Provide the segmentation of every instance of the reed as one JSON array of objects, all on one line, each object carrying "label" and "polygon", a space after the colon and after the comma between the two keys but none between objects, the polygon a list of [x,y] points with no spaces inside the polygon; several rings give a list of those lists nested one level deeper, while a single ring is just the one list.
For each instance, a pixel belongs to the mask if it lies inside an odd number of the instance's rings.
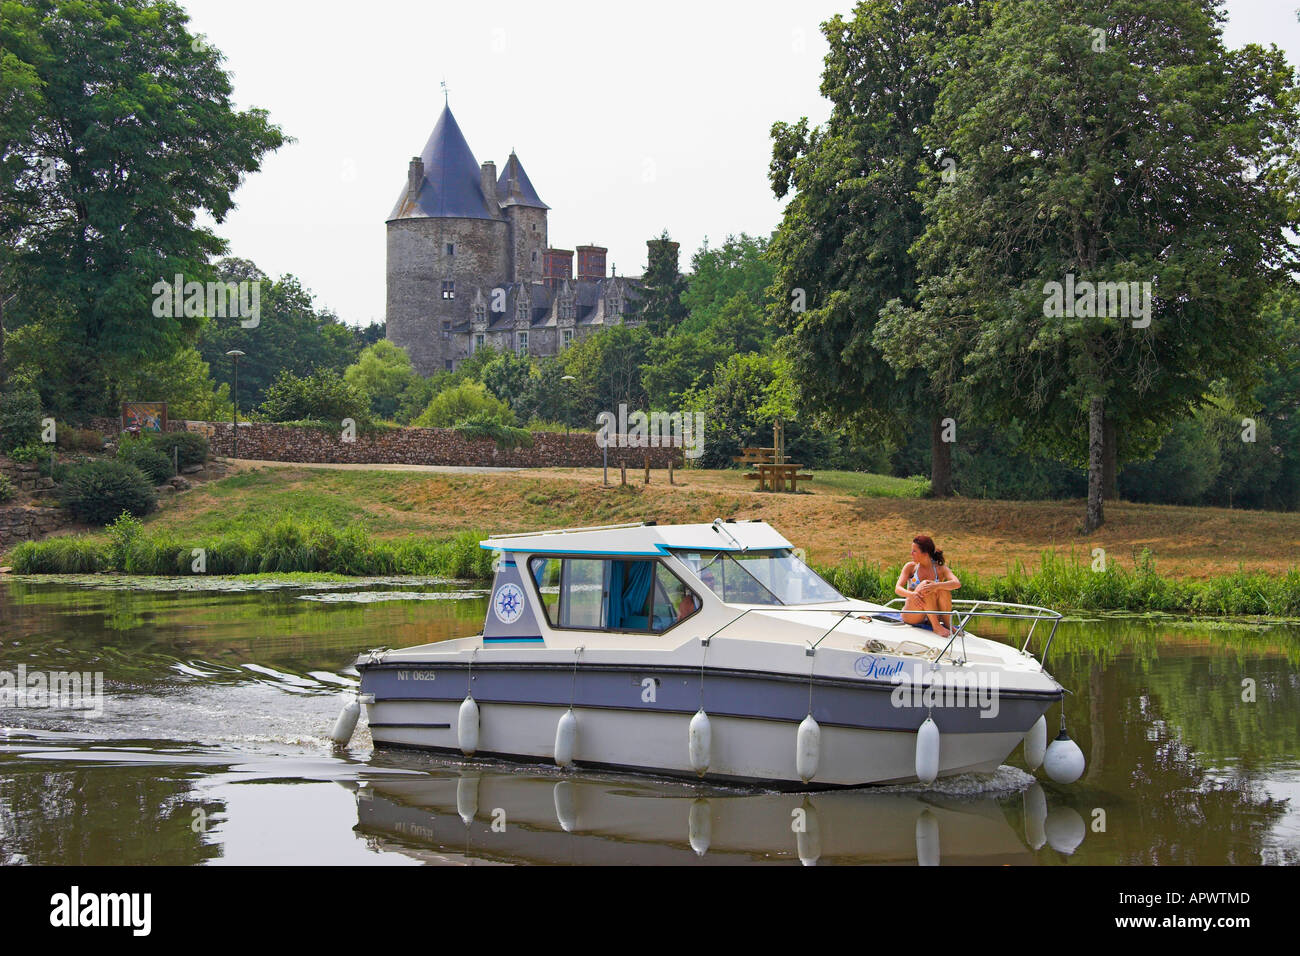
[{"label": "reed", "polygon": [[484,534],[466,530],[439,542],[416,539],[376,540],[360,525],[335,526],[323,521],[282,518],[277,521],[248,526],[219,535],[185,540],[170,529],[148,530],[136,519],[124,515],[108,527],[104,536],[69,536],[19,544],[11,553],[10,560],[15,572],[48,574],[108,572],[148,575],[291,573],[329,572],[353,576],[393,574],[483,579],[491,576],[492,554],[477,547]]},{"label": "reed", "polygon": [[[1044,550],[1037,570],[1029,571],[1017,561],[1003,576],[986,576],[953,568],[963,583],[956,597],[977,600],[984,599],[1076,610],[1162,612],[1226,616],[1267,615],[1281,617],[1300,617],[1300,568],[1279,576],[1243,570],[1197,582],[1159,576],[1149,553],[1140,554],[1131,569],[1112,561],[1104,571],[1093,571],[1091,562],[1074,555],[1066,557]],[[902,566],[887,567],[852,559],[835,567],[817,567],[818,572],[844,595],[883,604],[895,597],[894,588]]]}]

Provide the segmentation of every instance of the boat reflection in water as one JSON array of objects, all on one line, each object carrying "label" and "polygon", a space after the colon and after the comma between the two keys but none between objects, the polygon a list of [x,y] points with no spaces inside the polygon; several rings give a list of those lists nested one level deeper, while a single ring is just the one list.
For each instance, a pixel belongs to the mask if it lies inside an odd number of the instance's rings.
[{"label": "boat reflection in water", "polygon": [[956,778],[946,792],[918,787],[827,791],[805,794],[729,790],[649,778],[452,766],[431,773],[367,781],[357,786],[358,829],[377,850],[396,851],[430,863],[733,864],[765,863],[904,864],[1032,864],[1040,861],[1035,852],[1046,845],[1068,855],[1081,843],[1086,828],[1076,810],[1061,806],[1049,813],[1043,789],[1024,772],[1004,766],[991,778]]}]

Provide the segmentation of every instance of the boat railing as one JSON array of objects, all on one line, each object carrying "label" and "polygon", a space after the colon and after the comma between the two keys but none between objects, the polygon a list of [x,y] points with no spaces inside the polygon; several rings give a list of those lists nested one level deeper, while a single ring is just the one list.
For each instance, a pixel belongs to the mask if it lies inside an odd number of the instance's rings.
[{"label": "boat railing", "polygon": [[[950,639],[944,650],[945,654],[957,639],[965,637],[967,625],[972,618],[984,618],[1027,621],[1031,626],[1020,649],[1021,653],[1031,653],[1030,646],[1036,629],[1041,621],[1051,621],[1051,627],[1041,655],[1041,661],[1044,665],[1058,626],[1063,616],[1060,612],[1046,607],[988,600],[959,599],[952,601],[952,611],[931,612],[927,611],[914,613],[937,613],[955,620],[955,625],[951,627]],[[892,612],[901,614],[907,600],[899,596],[883,605]]]},{"label": "boat railing", "polygon": [[[1050,630],[1039,661],[1044,666],[1058,625],[1063,616],[1060,612],[1045,607],[986,600],[953,600],[951,611],[933,612],[955,619],[948,641],[933,662],[936,667],[946,654],[955,664],[964,664],[966,660],[965,638],[967,625],[972,618],[984,618],[1027,621],[1030,625],[1028,634],[1020,648],[1021,653],[1030,654],[1030,646],[1036,629],[1041,621],[1051,621]],[[796,605],[765,605],[748,608],[700,641],[707,646],[711,639],[726,630],[753,611],[787,611],[827,613],[838,614],[839,618],[815,641],[807,642],[809,654],[847,618],[854,616],[880,620],[879,612],[874,613],[856,608],[851,609],[803,607]],[[899,614],[898,623],[902,624],[901,615],[906,600],[902,598],[895,598],[882,606],[891,614]],[[957,639],[962,639],[962,658],[951,657],[951,650]]]}]

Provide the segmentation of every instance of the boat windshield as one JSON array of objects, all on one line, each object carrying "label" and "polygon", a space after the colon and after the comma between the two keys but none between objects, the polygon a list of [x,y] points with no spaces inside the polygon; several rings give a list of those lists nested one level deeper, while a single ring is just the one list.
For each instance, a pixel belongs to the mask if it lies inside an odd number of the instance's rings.
[{"label": "boat windshield", "polygon": [[728,603],[766,605],[793,605],[837,602],[847,600],[788,549],[741,552],[682,550],[673,551],[721,600]]}]

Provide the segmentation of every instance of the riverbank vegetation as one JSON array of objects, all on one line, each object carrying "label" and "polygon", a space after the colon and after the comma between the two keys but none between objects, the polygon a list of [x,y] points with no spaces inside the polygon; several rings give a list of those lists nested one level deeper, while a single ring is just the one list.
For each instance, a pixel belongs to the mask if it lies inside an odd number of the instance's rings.
[{"label": "riverbank vegetation", "polygon": [[412,575],[481,579],[490,576],[492,555],[477,546],[483,534],[465,531],[444,540],[403,539],[378,540],[357,524],[338,527],[325,521],[285,517],[273,522],[254,522],[224,534],[184,535],[169,529],[148,529],[137,519],[125,514],[107,528],[105,535],[79,535],[18,544],[8,558],[17,573],[48,574],[79,574],[109,572],[143,575],[226,575],[327,572],[351,576]]},{"label": "riverbank vegetation", "polygon": [[[1091,561],[1044,552],[1036,569],[1029,570],[1017,560],[1004,575],[984,575],[955,568],[963,584],[954,597],[965,600],[989,600],[1048,607],[1060,610],[1151,612],[1241,617],[1245,616],[1300,617],[1300,569],[1294,568],[1282,575],[1242,570],[1197,581],[1160,576],[1149,552],[1142,553],[1131,570],[1116,562],[1096,571]],[[884,566],[854,559],[837,566],[816,569],[844,595],[883,604],[895,598],[894,588],[902,566]]]},{"label": "riverbank vegetation", "polygon": [[[331,572],[349,575],[413,574],[478,579],[489,576],[491,555],[476,544],[490,533],[650,520],[682,524],[726,517],[765,519],[792,540],[845,595],[887,601],[913,533],[934,533],[964,584],[958,597],[1040,604],[1063,609],[1300,617],[1300,572],[1280,542],[1300,540],[1300,515],[1128,504],[1117,507],[1104,529],[1086,537],[1078,533],[1077,503],[922,499],[923,483],[821,471],[806,495],[759,493],[735,471],[687,470],[668,486],[664,472],[653,472],[651,485],[602,486],[600,469],[547,469],[481,474],[295,466],[251,467],[173,498],[144,520],[119,519],[106,532],[60,537],[18,545],[2,561],[20,573],[230,574],[268,572]],[[195,548],[204,553],[197,571]]]}]

